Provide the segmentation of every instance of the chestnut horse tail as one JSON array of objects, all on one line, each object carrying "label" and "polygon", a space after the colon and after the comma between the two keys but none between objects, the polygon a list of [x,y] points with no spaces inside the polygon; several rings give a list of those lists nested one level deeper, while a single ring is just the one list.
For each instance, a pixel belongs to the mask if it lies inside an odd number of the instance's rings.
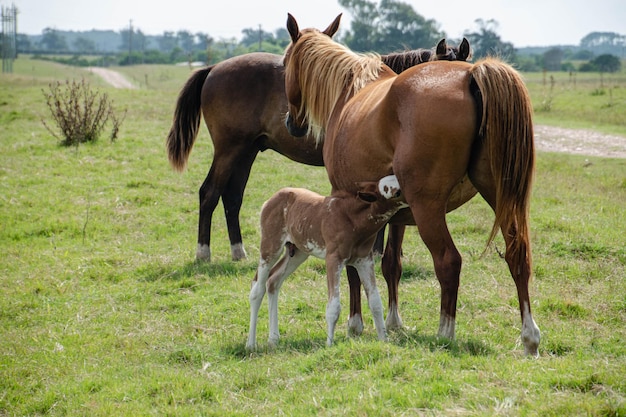
[{"label": "chestnut horse tail", "polygon": [[206,78],[213,67],[213,65],[205,68],[195,71],[185,84],[180,93],[177,102],[172,125],[167,138],[166,145],[168,153],[168,158],[172,167],[178,171],[182,171],[186,166],[189,155],[197,136],[200,125],[201,117],[201,91]]},{"label": "chestnut horse tail", "polygon": [[506,256],[531,265],[529,217],[530,196],[535,164],[534,139],[532,118],[533,112],[529,94],[520,75],[511,66],[494,58],[488,58],[474,64],[471,70],[471,75],[479,90],[482,103],[482,117],[479,134],[487,148],[491,171],[495,179],[496,191],[495,221],[487,242],[487,246],[492,242],[500,228],[513,239],[509,240],[506,250]]}]

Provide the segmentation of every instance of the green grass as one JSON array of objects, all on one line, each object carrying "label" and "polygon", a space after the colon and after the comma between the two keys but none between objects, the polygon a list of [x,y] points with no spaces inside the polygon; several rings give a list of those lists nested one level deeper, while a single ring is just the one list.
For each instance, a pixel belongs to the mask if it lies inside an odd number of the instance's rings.
[{"label": "green grass", "polygon": [[[243,207],[242,228],[250,260],[232,263],[222,208],[215,212],[213,228],[213,264],[194,263],[197,217],[197,191],[207,172],[212,152],[208,134],[203,127],[185,174],[176,174],[168,165],[164,144],[178,92],[190,72],[168,67],[130,69],[156,82],[133,92],[103,88],[117,104],[130,110],[115,144],[103,139],[97,144],[61,149],[39,121],[47,112],[40,90],[52,80],[83,73],[51,64],[17,60],[14,74],[0,77],[0,295],[0,416],[214,415],[571,415],[620,416],[626,414],[626,257],[623,212],[626,201],[626,160],[539,153],[531,217],[535,276],[531,291],[534,315],[543,335],[539,360],[523,358],[516,291],[505,264],[493,248],[480,258],[494,214],[479,197],[449,215],[449,226],[464,259],[458,305],[456,341],[437,340],[439,289],[428,253],[414,228],[408,228],[404,250],[404,273],[400,291],[400,310],[407,329],[390,335],[389,343],[378,343],[367,307],[365,335],[354,340],[346,337],[347,285],[343,284],[343,310],[334,347],[325,348],[325,286],[323,262],[311,258],[282,286],[280,309],[281,340],[276,350],[267,349],[267,308],[261,308],[258,353],[245,353],[249,313],[248,294],[258,255],[258,214],[262,202],[281,186],[304,186],[325,194],[329,189],[324,169],[298,165],[270,151],[260,154],[252,172]],[[386,287],[380,279],[382,297],[386,300]],[[170,74],[157,82],[157,73]],[[502,251],[501,238],[494,245]]]},{"label": "green grass", "polygon": [[592,129],[611,134],[626,135],[626,68],[620,72],[611,74],[554,72],[523,74],[533,100],[536,123],[576,128],[583,128]]}]

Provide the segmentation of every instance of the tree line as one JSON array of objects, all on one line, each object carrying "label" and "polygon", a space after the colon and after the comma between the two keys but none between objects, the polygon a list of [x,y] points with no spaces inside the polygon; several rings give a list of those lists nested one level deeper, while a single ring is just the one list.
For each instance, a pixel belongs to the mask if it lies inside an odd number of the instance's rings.
[{"label": "tree line", "polygon": [[[17,44],[18,52],[31,53],[41,57],[53,55],[55,60],[76,65],[101,65],[114,64],[121,65],[190,62],[198,61],[209,64],[215,63],[233,56],[256,51],[282,53],[290,41],[286,29],[280,28],[270,33],[260,28],[243,28],[241,39],[215,39],[207,33],[186,31],[166,32],[158,36],[148,35],[131,25],[119,31],[63,32],[50,28],[44,29],[41,36],[18,35]],[[471,44],[473,58],[477,59],[487,55],[497,55],[514,64],[522,71],[561,70],[597,71],[610,72],[619,70],[626,51],[626,36],[611,32],[593,32],[584,37],[577,47],[554,46],[541,49],[533,53],[523,53],[512,44],[502,40],[498,34],[498,23],[494,20],[477,19],[474,23],[476,28],[463,34]],[[351,25],[335,38],[355,51],[374,51],[382,54],[401,50],[431,47],[446,36],[435,20],[423,18],[411,5],[398,0],[338,0],[340,6],[347,10],[352,18]],[[451,43],[461,40],[447,39]]]}]

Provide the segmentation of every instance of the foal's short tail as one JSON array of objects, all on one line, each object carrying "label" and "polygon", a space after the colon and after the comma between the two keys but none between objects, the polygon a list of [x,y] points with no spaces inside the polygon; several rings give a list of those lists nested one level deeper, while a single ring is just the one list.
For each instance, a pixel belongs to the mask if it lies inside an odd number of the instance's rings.
[{"label": "foal's short tail", "polygon": [[179,95],[177,102],[172,125],[168,135],[166,143],[169,161],[173,168],[179,171],[184,170],[190,153],[197,136],[201,119],[201,91],[205,80],[213,66],[211,66],[195,71],[185,84]]},{"label": "foal's short tail", "polygon": [[488,240],[489,246],[501,226],[503,232],[513,237],[506,250],[507,256],[522,262],[526,260],[531,266],[529,219],[529,209],[531,189],[534,171],[534,139],[532,119],[533,112],[529,94],[519,74],[510,66],[494,58],[489,58],[475,63],[470,72],[480,91],[482,102],[482,117],[479,133],[487,147],[492,170],[496,183],[496,194],[495,221]]}]

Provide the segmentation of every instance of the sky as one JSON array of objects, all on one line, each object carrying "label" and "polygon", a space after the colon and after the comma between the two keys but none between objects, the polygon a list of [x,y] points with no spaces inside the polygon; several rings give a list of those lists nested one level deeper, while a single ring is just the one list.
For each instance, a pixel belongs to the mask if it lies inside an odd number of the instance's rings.
[{"label": "sky", "polygon": [[[159,35],[166,31],[186,30],[195,33],[207,33],[216,40],[241,37],[241,29],[261,27],[267,33],[285,27],[287,12],[295,16],[301,28],[312,27],[323,29],[339,14],[343,13],[341,29],[349,30],[351,15],[334,0],[166,0],[0,0],[2,7],[15,5],[19,12],[17,20],[17,32],[37,36],[46,28],[61,30],[86,31],[94,29],[119,31],[130,26],[148,35]],[[626,35],[626,0],[400,0],[411,5],[416,12],[425,18],[435,20],[450,39],[460,39],[465,31],[477,31],[476,19],[495,20],[498,24],[495,30],[503,41],[512,43],[515,47],[565,45],[578,45],[582,38],[592,32],[613,32]]]}]

